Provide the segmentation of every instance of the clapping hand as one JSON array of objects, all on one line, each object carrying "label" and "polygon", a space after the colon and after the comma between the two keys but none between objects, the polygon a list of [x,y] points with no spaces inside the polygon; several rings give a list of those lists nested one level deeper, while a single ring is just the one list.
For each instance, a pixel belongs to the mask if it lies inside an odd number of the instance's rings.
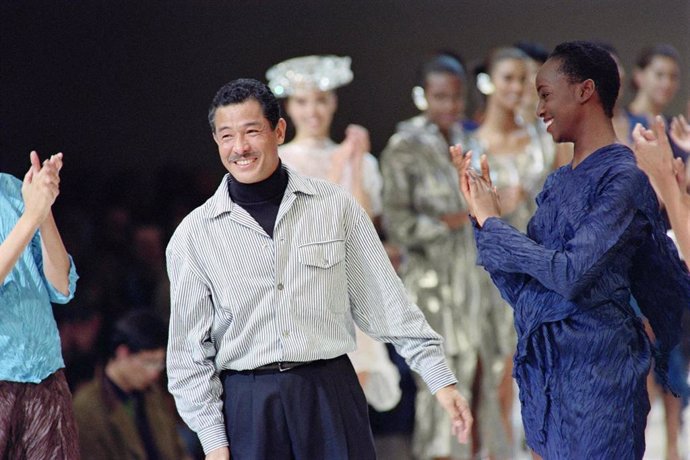
[{"label": "clapping hand", "polygon": [[347,164],[350,164],[354,175],[358,175],[361,171],[361,167],[364,156],[370,149],[370,143],[368,130],[360,125],[351,124],[347,128],[345,134],[345,138],[341,144],[337,147],[332,156],[331,165],[331,169],[329,173],[329,181],[336,183],[340,183],[343,172]]},{"label": "clapping hand", "polygon": [[43,223],[50,213],[51,208],[56,199],[59,194],[59,186],[60,180],[59,173],[63,164],[63,157],[62,153],[58,153],[45,160],[42,165],[36,152],[32,151],[30,155],[31,166],[25,175],[22,186],[22,193],[25,209],[25,215],[30,219],[32,223],[38,227]]},{"label": "clapping hand", "polygon": [[490,170],[486,156],[482,155],[480,160],[481,164],[481,176],[471,168],[472,151],[464,152],[459,144],[450,147],[450,151],[453,163],[457,171],[460,183],[461,191],[468,205],[470,213],[474,216],[480,226],[482,226],[487,218],[500,216],[500,200],[496,189],[493,185],[490,176]]},{"label": "clapping hand", "polygon": [[687,152],[690,152],[690,124],[682,114],[677,116],[673,117],[670,127],[669,135],[674,142],[682,149]]},{"label": "clapping hand", "polygon": [[678,165],[673,159],[672,151],[666,134],[664,120],[658,115],[654,121],[651,129],[646,129],[639,124],[635,126],[632,135],[634,142],[634,151],[638,166],[649,178],[650,182],[657,193],[663,200],[670,191],[669,187],[678,187],[677,171]]}]

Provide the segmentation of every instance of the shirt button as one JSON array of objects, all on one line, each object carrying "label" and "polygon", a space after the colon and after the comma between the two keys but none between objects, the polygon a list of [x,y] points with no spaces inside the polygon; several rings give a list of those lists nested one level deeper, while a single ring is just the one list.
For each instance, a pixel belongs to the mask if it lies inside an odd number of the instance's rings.
[{"label": "shirt button", "polygon": [[283,337],[288,337],[290,334],[291,333],[287,330],[286,330],[284,331],[283,332]]},{"label": "shirt button", "polygon": [[283,290],[284,287],[282,283],[280,283],[277,285],[277,289],[279,290]]}]

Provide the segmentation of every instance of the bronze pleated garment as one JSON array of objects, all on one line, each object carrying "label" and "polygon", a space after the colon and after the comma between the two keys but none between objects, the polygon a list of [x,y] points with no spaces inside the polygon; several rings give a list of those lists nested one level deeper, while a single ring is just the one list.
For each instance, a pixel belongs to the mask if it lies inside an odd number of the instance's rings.
[{"label": "bronze pleated garment", "polygon": [[58,370],[39,384],[0,381],[0,459],[5,460],[21,459],[32,460],[76,460],[80,459],[77,430],[72,409],[72,398],[62,370]]}]

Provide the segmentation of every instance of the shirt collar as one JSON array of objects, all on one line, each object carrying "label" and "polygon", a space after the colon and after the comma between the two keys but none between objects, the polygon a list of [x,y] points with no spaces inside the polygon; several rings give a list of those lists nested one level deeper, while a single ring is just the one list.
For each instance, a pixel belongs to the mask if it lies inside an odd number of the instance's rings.
[{"label": "shirt collar", "polygon": [[[226,173],[210,201],[210,217],[215,218],[224,213],[231,213],[235,205],[228,192],[228,187],[229,173]],[[316,190],[306,177],[301,175],[289,167],[281,165],[288,173],[288,183],[285,191],[283,201],[290,195],[295,194],[299,194],[312,195],[316,194]]]}]

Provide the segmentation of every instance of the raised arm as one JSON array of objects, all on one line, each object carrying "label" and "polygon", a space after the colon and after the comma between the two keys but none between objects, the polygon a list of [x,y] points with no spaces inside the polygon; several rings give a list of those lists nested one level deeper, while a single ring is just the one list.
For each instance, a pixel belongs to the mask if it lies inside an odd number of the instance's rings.
[{"label": "raised arm", "polygon": [[[42,257],[44,274],[47,280],[58,292],[64,296],[70,295],[70,271],[71,261],[62,240],[52,213],[50,211],[40,226]],[[57,153],[44,162],[43,167],[41,171],[46,170],[47,174],[53,175],[58,178],[59,184],[59,173],[63,165],[62,153]],[[35,168],[38,164],[38,158],[36,158],[36,163]]]},{"label": "raised arm", "polygon": [[[50,214],[51,207],[59,193],[59,183],[58,168],[42,168],[36,152],[31,152],[30,156],[31,162],[31,167],[25,175],[22,184],[22,196],[24,204],[23,213],[7,237],[0,245],[0,283],[4,281],[15,265],[40,226],[42,226]],[[62,153],[54,156],[59,156],[61,163]]]},{"label": "raised arm", "polygon": [[652,130],[645,129],[638,123],[633,132],[633,138],[635,143],[634,150],[638,165],[647,175],[652,185],[666,208],[672,228],[676,236],[680,250],[686,260],[690,260],[690,204],[688,195],[680,184],[684,184],[684,177],[678,177],[685,174],[681,163],[674,162],[669,142],[665,132],[664,123],[662,117],[656,117]]},{"label": "raised arm", "polygon": [[487,218],[477,236],[479,263],[492,273],[499,271],[526,274],[536,279],[547,288],[570,300],[576,299],[594,283],[603,269],[617,255],[619,247],[641,230],[634,219],[638,211],[635,201],[635,195],[646,186],[644,177],[633,168],[608,176],[586,217],[574,231],[572,235],[563,245],[562,249],[550,249],[537,243],[498,218]]}]

